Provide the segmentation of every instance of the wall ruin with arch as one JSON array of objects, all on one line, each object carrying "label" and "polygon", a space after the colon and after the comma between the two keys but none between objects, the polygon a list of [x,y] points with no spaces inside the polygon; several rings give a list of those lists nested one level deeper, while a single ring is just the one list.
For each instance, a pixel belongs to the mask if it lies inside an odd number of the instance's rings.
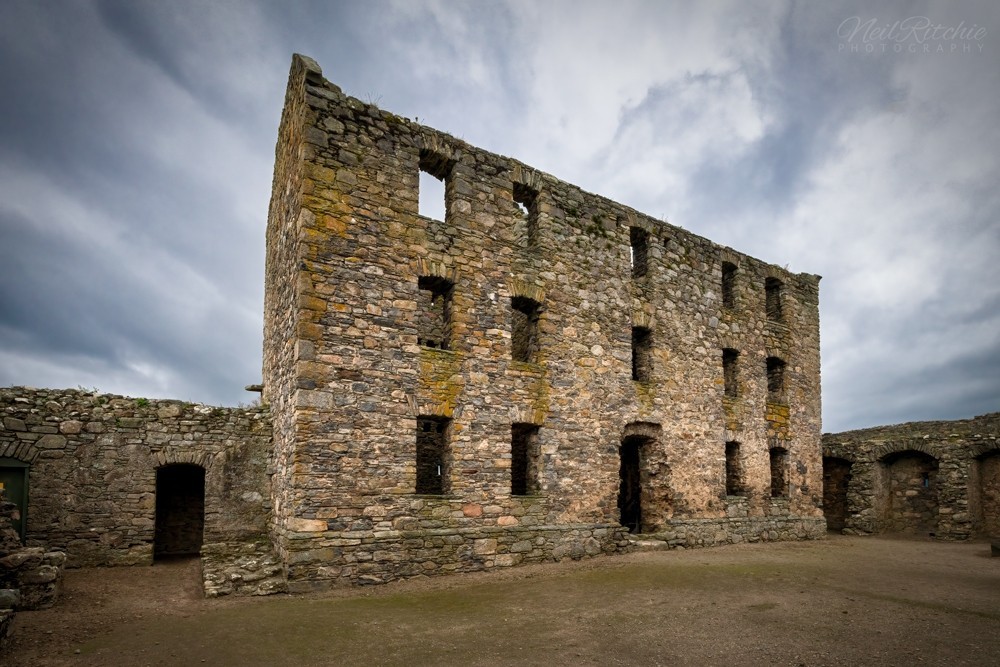
[{"label": "wall ruin with arch", "polygon": [[[209,594],[231,592],[240,586],[240,578],[257,579],[253,587],[281,588],[283,573],[273,556],[269,537],[271,421],[265,409],[218,408],[176,401],[137,399],[80,390],[0,388],[0,468],[6,459],[29,465],[25,543],[67,553],[69,566],[152,564],[157,523],[157,471],[180,466],[204,470],[203,534],[192,536],[188,518],[168,530],[183,533],[186,545],[197,539],[206,564],[205,575]],[[253,573],[241,571],[235,560],[254,554],[262,564]]]},{"label": "wall ruin with arch", "polygon": [[879,427],[823,436],[824,478],[824,508],[832,528],[851,534],[901,533],[959,540],[974,537],[1000,538],[1000,413],[992,413],[966,420],[921,422]]}]

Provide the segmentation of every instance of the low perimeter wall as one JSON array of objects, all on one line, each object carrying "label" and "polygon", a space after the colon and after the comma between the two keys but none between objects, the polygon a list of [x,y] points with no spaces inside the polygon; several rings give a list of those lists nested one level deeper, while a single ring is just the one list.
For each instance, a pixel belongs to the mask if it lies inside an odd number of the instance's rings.
[{"label": "low perimeter wall", "polygon": [[831,528],[849,534],[899,533],[929,536],[949,540],[961,540],[973,537],[1000,537],[1000,413],[992,413],[965,420],[921,422],[871,428],[823,436],[824,486],[824,509]]},{"label": "low perimeter wall", "polygon": [[[264,408],[220,408],[175,401],[123,397],[80,390],[50,390],[17,387],[0,389],[0,471],[11,488],[26,483],[27,506],[24,515],[26,544],[66,552],[69,566],[152,564],[157,533],[157,471],[183,464],[203,480],[202,528],[197,517],[187,517],[159,529],[163,535],[197,544],[199,535],[177,535],[202,529],[200,550],[213,556],[206,563],[206,577],[260,580],[265,591],[248,590],[248,585],[212,585],[206,592],[265,592],[280,587],[267,534],[270,512],[270,482],[271,420]],[[183,487],[181,494],[195,492]],[[172,509],[161,507],[161,515]]]}]

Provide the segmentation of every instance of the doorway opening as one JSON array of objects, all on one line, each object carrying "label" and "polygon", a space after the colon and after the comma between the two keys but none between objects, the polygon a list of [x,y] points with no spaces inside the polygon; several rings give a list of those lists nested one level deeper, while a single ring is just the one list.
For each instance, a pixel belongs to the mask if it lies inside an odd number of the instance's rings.
[{"label": "doorway opening", "polygon": [[199,555],[203,541],[205,498],[205,469],[195,464],[172,464],[158,468],[156,475],[156,513],[154,533],[154,560],[173,557]]},{"label": "doorway opening", "polygon": [[833,457],[823,457],[823,509],[829,531],[841,532],[846,526],[848,515],[848,492],[850,484],[852,463],[845,459]]},{"label": "doorway opening", "polygon": [[17,516],[12,520],[13,529],[17,531],[22,543],[25,541],[27,522],[28,481],[29,464],[14,458],[6,457],[0,457],[0,487],[3,491],[7,501],[13,503],[17,508]]},{"label": "doorway opening", "polygon": [[620,486],[618,500],[618,505],[620,516],[620,524],[628,529],[630,533],[641,533],[642,521],[642,481],[641,468],[642,448],[645,438],[634,436],[628,436],[622,441],[620,449]]}]

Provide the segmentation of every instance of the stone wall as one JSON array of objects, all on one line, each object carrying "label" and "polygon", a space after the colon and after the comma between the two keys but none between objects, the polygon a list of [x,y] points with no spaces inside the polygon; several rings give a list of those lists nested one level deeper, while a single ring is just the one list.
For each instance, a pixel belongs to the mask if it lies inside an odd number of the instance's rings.
[{"label": "stone wall", "polygon": [[[177,401],[148,400],[74,390],[49,390],[16,387],[0,389],[0,456],[30,464],[26,544],[39,545],[66,552],[70,566],[152,563],[154,552],[158,471],[178,469],[178,463],[203,472],[203,535],[184,535],[189,550],[194,539],[204,544],[253,542],[267,536],[271,502],[270,473],[271,423],[267,409],[216,408]],[[172,526],[166,533],[184,531],[184,527]]]},{"label": "stone wall", "polygon": [[[298,232],[304,222],[301,202],[304,191],[305,165],[302,157],[307,149],[305,117],[308,108],[305,102],[305,90],[308,83],[316,80],[316,75],[302,63],[295,61],[285,100],[284,112],[280,123],[266,241],[263,347],[264,351],[262,403],[270,406],[273,426],[273,466],[275,473],[272,478],[273,510],[270,515],[276,535],[291,530],[287,522],[294,514],[289,483],[296,468],[294,445],[299,427],[293,420],[297,400],[308,401],[308,395],[298,396],[299,381],[296,376],[300,360],[315,355],[309,339],[315,336],[315,323],[299,316],[298,305],[309,303],[298,281],[301,236]],[[275,542],[283,557],[287,557],[284,540]],[[307,381],[302,389],[309,389]]]},{"label": "stone wall", "polygon": [[[532,169],[343,94],[308,57],[294,57],[279,135],[268,229],[263,395],[272,410],[275,430],[274,533],[293,588],[504,565],[621,549],[622,444],[637,447],[635,479],[636,530],[663,536],[681,528],[690,543],[705,542],[704,531],[739,534],[744,540],[814,535],[822,524],[817,276],[784,271]],[[420,172],[445,182],[445,220],[430,218],[419,207]],[[726,442],[740,442],[741,496],[726,496]],[[418,448],[418,434],[427,422],[441,425],[444,445]],[[512,455],[512,440],[531,429],[525,454]]]},{"label": "stone wall", "polygon": [[823,436],[823,456],[828,469],[837,465],[849,480],[842,490],[832,489],[835,479],[829,478],[825,494],[827,511],[836,517],[845,506],[844,519],[831,527],[841,527],[848,535],[894,532],[928,535],[943,539],[965,539],[971,536],[1000,536],[1000,412],[965,420],[907,423]]},{"label": "stone wall", "polygon": [[60,592],[64,565],[66,558],[65,553],[49,551],[40,547],[24,547],[21,543],[19,532],[13,528],[15,522],[21,519],[17,504],[8,501],[4,489],[0,488],[0,648],[11,632],[15,611],[45,609],[55,604]]}]

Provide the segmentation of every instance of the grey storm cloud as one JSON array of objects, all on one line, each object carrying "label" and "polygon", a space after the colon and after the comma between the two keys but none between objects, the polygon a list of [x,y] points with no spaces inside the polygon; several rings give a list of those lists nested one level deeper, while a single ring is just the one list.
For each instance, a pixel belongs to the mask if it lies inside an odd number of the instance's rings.
[{"label": "grey storm cloud", "polygon": [[[775,3],[553,2],[201,2],[12,0],[0,7],[0,323],[0,384],[95,387],[111,392],[230,405],[252,399],[242,388],[260,378],[264,237],[275,140],[291,53],[307,53],[344,91],[499,153],[517,156],[533,166],[762,259],[822,276],[821,297],[825,431],[901,421],[958,418],[1000,409],[1000,133],[999,8],[990,2]],[[881,24],[924,15],[943,25],[976,24],[987,30],[971,53],[852,52],[837,27],[854,16]]]}]

